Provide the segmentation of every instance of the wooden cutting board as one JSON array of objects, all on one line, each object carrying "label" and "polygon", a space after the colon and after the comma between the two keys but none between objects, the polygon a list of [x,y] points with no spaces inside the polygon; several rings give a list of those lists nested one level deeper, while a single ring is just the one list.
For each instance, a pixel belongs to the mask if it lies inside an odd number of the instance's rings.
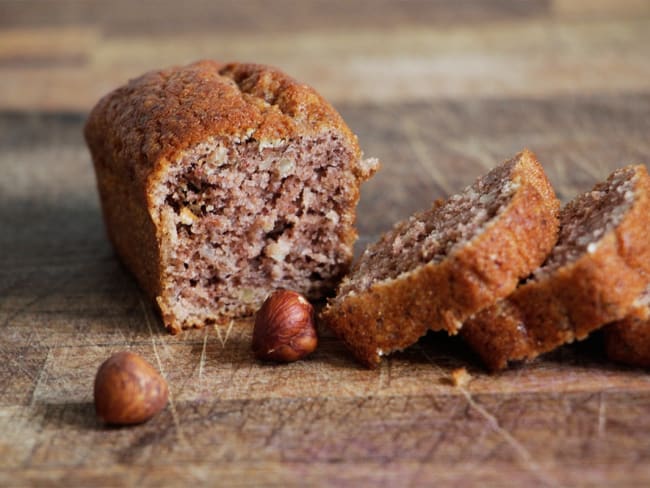
[{"label": "wooden cutting board", "polygon": [[[282,367],[256,362],[250,352],[250,321],[170,336],[114,256],[104,234],[89,159],[81,139],[81,114],[0,114],[2,189],[0,249],[0,322],[2,329],[0,376],[0,463],[5,482],[23,478],[38,483],[52,479],[74,484],[170,481],[221,480],[224,484],[329,480],[333,483],[366,480],[390,485],[435,479],[462,483],[512,480],[521,483],[631,482],[648,476],[650,381],[645,371],[616,366],[605,360],[598,339],[565,348],[535,363],[490,377],[459,341],[433,334],[406,352],[386,360],[376,372],[356,365],[338,341],[326,333],[319,349],[310,359]],[[495,163],[527,145],[537,152],[563,200],[602,178],[618,164],[650,155],[650,96],[605,96],[547,101],[512,100],[342,106],[343,115],[357,131],[368,154],[381,155],[385,167],[364,189],[358,217],[362,241],[369,241],[398,218],[467,183]],[[105,429],[95,420],[92,402],[92,383],[97,366],[113,352],[127,349],[138,352],[162,370],[170,383],[171,397],[167,410],[147,424],[129,429]],[[449,385],[450,371],[465,365],[474,378],[465,388]],[[604,136],[616,126],[617,139]]]},{"label": "wooden cutting board", "polygon": [[[151,39],[159,39],[175,62],[204,55],[209,37],[177,33],[173,43],[160,34],[169,24],[154,16],[159,30],[141,37],[126,16],[113,13],[101,43],[85,9],[78,19],[25,7],[39,2],[6,2],[0,14],[0,154],[0,485],[146,485],[202,483],[229,486],[289,485],[456,486],[647,486],[650,482],[650,377],[646,371],[607,362],[598,336],[561,349],[533,363],[489,376],[463,344],[442,334],[432,334],[372,372],[356,364],[339,341],[324,331],[319,349],[307,360],[284,366],[257,363],[250,352],[250,320],[168,336],[152,308],[115,257],[104,233],[90,160],[80,133],[86,112],[97,96],[144,67],[134,61],[138,55],[157,65],[170,64]],[[241,40],[228,48],[245,60],[255,53],[312,82],[333,100],[360,139],[366,155],[380,157],[384,168],[364,187],[358,212],[359,250],[401,218],[457,190],[526,146],[537,153],[563,202],[587,189],[619,165],[650,161],[649,19],[643,2],[597,2],[596,20],[587,22],[580,9],[591,2],[516,2],[491,0],[450,7],[441,2],[410,2],[406,12],[386,1],[360,32],[344,21],[331,35],[312,19],[294,52],[291,38],[272,34],[285,24],[275,18],[262,31],[269,43],[247,37],[231,23],[225,35]],[[170,384],[170,405],[149,423],[131,428],[105,429],[94,417],[92,386],[96,369],[111,353],[123,350],[136,351],[160,369]],[[390,28],[387,15],[399,16],[403,29],[382,47],[373,34]],[[451,370],[466,366],[473,379],[463,388],[450,385]],[[630,14],[622,20],[608,18],[622,4]],[[344,10],[325,19],[341,19],[356,12]],[[336,59],[341,72],[326,70]],[[557,44],[545,42],[550,31]]]}]

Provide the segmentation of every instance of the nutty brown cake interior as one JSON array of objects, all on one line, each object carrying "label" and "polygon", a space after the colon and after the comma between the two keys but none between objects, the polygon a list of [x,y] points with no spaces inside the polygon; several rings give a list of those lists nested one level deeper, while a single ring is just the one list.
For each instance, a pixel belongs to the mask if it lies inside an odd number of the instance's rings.
[{"label": "nutty brown cake interior", "polygon": [[557,217],[559,203],[541,167],[531,152],[525,151],[491,171],[459,194],[434,204],[430,210],[416,214],[397,225],[366,250],[349,276],[344,279],[336,296],[323,311],[322,318],[346,343],[359,360],[370,366],[377,366],[381,356],[408,346],[413,343],[429,329],[456,332],[467,317],[513,291],[519,279],[526,276],[541,263],[555,242],[558,224]]},{"label": "nutty brown cake interior", "polygon": [[531,359],[562,344],[585,338],[589,333],[611,321],[622,319],[633,310],[634,302],[648,284],[650,269],[650,242],[647,237],[647,217],[650,210],[650,180],[644,166],[629,166],[613,172],[608,179],[566,205],[560,213],[560,232],[557,244],[543,265],[509,297],[480,312],[466,322],[462,330],[463,337],[491,369],[505,368],[509,361]]},{"label": "nutty brown cake interior", "polygon": [[570,262],[575,261],[585,253],[594,253],[601,238],[616,227],[628,213],[634,202],[635,195],[634,191],[637,175],[635,167],[626,167],[613,172],[605,182],[597,184],[592,190],[581,195],[566,205],[560,212],[560,230],[557,243],[542,266],[535,272],[535,276],[539,278],[550,274]]},{"label": "nutty brown cake interior", "polygon": [[91,112],[85,133],[93,158],[108,232],[119,254],[149,294],[156,299],[166,325],[171,331],[253,313],[272,289],[288,288],[318,299],[334,288],[349,266],[356,234],[353,226],[360,184],[376,170],[376,160],[363,160],[356,139],[335,110],[310,88],[269,67],[243,64],[222,64],[206,61],[182,67],[148,73],[104,97]]}]

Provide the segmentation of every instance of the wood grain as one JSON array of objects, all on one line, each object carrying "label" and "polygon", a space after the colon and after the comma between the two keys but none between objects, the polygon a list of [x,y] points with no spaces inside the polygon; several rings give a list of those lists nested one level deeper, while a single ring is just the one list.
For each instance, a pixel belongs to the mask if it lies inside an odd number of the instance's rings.
[{"label": "wood grain", "polygon": [[[104,233],[91,164],[80,132],[88,109],[103,93],[144,70],[205,57],[267,61],[310,83],[335,103],[358,136],[367,155],[381,158],[383,169],[363,189],[358,217],[359,251],[399,219],[462,187],[500,161],[527,147],[536,152],[564,202],[623,164],[650,161],[650,13],[647,1],[500,0],[347,2],[340,0],[272,3],[248,0],[225,6],[222,2],[116,1],[0,1],[0,431],[0,486],[91,486],[187,484],[238,486],[503,486],[647,486],[650,482],[650,379],[645,371],[606,362],[599,335],[498,375],[488,375],[462,342],[434,333],[372,372],[357,365],[338,340],[322,329],[321,347],[307,360],[280,367],[255,361],[250,351],[251,321],[169,336],[131,278],[116,259]],[[170,385],[171,403],[148,424],[126,429],[106,429],[95,419],[91,389],[97,367],[112,353],[126,349],[138,352],[163,372]],[[464,388],[450,386],[451,371],[465,366],[473,378]]]},{"label": "wood grain", "polygon": [[306,7],[289,7],[285,0],[271,14],[257,2],[238,2],[236,10],[223,12],[219,2],[201,2],[199,8],[179,8],[178,2],[141,2],[105,9],[92,2],[67,1],[62,3],[29,1],[0,3],[0,67],[0,108],[88,111],[95,101],[110,89],[147,70],[207,58],[263,62],[279,66],[297,78],[311,84],[332,102],[378,102],[478,96],[498,98],[503,95],[530,97],[647,90],[650,77],[650,12],[644,2],[613,2],[579,6],[566,2],[499,0],[381,2],[371,8],[368,2],[323,2],[301,2]]},{"label": "wood grain", "polygon": [[169,0],[147,0],[135,3],[128,0],[114,0],[110,9],[100,3],[80,0],[63,0],[54,4],[46,0],[4,0],[3,5],[4,14],[0,21],[0,26],[66,26],[84,24],[97,24],[110,35],[149,34],[164,36],[180,32],[194,33],[218,30],[233,33],[244,31],[258,31],[269,33],[331,27],[350,29],[371,25],[381,27],[398,24],[421,25],[444,25],[450,22],[470,23],[480,21],[519,19],[549,14],[549,0],[533,0],[522,2],[515,0],[466,0],[450,3],[443,0],[410,0],[406,2],[396,2],[389,0],[364,0],[353,2],[342,0],[317,0],[299,3],[289,0],[276,0],[272,5],[262,0],[246,0],[225,4],[206,0],[190,1],[184,6]]}]

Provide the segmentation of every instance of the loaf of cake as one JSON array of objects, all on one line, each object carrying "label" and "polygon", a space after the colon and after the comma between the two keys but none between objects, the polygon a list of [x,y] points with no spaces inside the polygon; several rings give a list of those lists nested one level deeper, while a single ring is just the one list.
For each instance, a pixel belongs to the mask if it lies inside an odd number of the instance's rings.
[{"label": "loaf of cake", "polygon": [[315,90],[270,67],[248,64],[222,64],[204,60],[191,65],[147,73],[103,97],[93,109],[85,127],[85,136],[95,167],[100,198],[108,234],[119,256],[159,307],[166,327],[172,332],[253,313],[272,289],[289,288],[318,299],[333,289],[350,267],[356,233],[354,224],[360,184],[376,171],[377,161],[363,159],[356,138],[339,115]]},{"label": "loaf of cake", "polygon": [[480,312],[465,323],[461,332],[462,336],[492,370],[504,369],[510,361],[530,360],[563,344],[584,338],[592,331],[610,322],[623,319],[632,312],[637,299],[650,281],[650,241],[648,231],[648,217],[650,210],[650,179],[644,166],[639,165],[622,168],[611,174],[608,179],[566,205],[560,213],[560,231],[558,242],[542,266],[507,298]]},{"label": "loaf of cake", "polygon": [[628,316],[621,320],[608,325],[604,330],[606,352],[609,358],[618,362],[641,367],[650,367],[650,287],[647,287],[634,304],[634,310]]},{"label": "loaf of cake", "polygon": [[512,159],[501,164],[460,193],[444,201],[436,202],[431,209],[414,215],[399,223],[366,250],[350,274],[343,280],[334,299],[330,300],[320,318],[342,339],[358,360],[370,367],[378,366],[381,357],[411,345],[429,330],[446,330],[454,335],[468,317],[512,292],[520,279],[526,277],[544,260],[557,239],[559,202],[541,166],[530,151],[523,151]]}]

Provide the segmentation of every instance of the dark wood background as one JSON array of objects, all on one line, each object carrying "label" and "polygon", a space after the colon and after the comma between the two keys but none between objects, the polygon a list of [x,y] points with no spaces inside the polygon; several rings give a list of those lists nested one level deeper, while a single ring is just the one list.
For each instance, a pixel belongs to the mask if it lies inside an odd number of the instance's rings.
[{"label": "dark wood background", "polygon": [[[89,157],[80,133],[87,111],[103,93],[146,70],[205,57],[270,63],[311,84],[336,105],[358,135],[366,153],[383,160],[383,170],[364,187],[358,217],[362,245],[374,239],[393,222],[470,183],[476,176],[526,146],[538,154],[563,201],[588,188],[621,164],[650,161],[650,2],[639,0],[562,0],[264,1],[221,2],[26,0],[0,3],[0,485],[149,485],[192,483],[231,486],[345,485],[352,486],[491,486],[648,486],[650,482],[650,378],[646,371],[618,366],[604,359],[598,336],[555,352],[534,363],[490,376],[459,341],[432,334],[408,351],[385,361],[380,369],[369,372],[356,364],[338,341],[325,332],[319,350],[308,360],[283,367],[257,363],[249,351],[251,322],[169,336],[113,253],[104,234]],[[112,353],[126,349],[139,352],[161,370],[171,385],[168,408],[146,425],[108,430],[95,420],[91,388],[97,366]],[[448,384],[451,370],[466,365],[473,378],[461,388]]]}]

